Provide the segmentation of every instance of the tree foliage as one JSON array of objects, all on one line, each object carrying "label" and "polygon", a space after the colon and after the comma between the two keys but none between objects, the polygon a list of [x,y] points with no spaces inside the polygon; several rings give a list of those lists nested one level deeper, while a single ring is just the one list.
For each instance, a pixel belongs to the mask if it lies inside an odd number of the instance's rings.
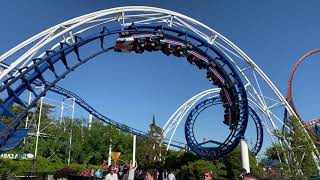
[{"label": "tree foliage", "polygon": [[309,176],[318,174],[316,164],[313,157],[315,150],[311,139],[307,136],[306,132],[299,119],[294,117],[290,117],[289,125],[293,131],[291,132],[275,132],[276,136],[280,139],[286,138],[287,141],[282,141],[287,144],[285,146],[275,145],[267,149],[266,153],[267,159],[272,160],[279,160],[280,164],[277,170],[285,177],[293,179],[302,179]]},{"label": "tree foliage", "polygon": [[[83,125],[84,119],[71,119],[66,117],[61,121],[50,116],[52,107],[44,104],[41,119],[41,135],[39,141],[37,160],[0,160],[0,174],[6,173],[9,174],[19,174],[25,172],[55,172],[63,168],[67,167],[68,155],[69,149],[71,152],[71,163],[68,167],[79,171],[88,165],[94,168],[98,168],[101,162],[108,159],[109,146],[111,143],[113,151],[117,151],[121,152],[119,163],[120,165],[126,160],[132,159],[132,146],[133,136],[125,132],[121,132],[113,126],[102,123],[98,119],[94,119],[91,128]],[[165,168],[172,171],[176,174],[177,179],[201,179],[205,171],[212,171],[217,176],[223,179],[237,179],[241,171],[240,152],[239,147],[225,158],[218,161],[210,161],[202,159],[190,151],[182,150],[170,150],[167,152],[165,146],[161,144],[163,138],[162,129],[158,126],[153,118],[152,122],[146,138],[137,137],[137,141],[136,158],[140,168]],[[34,153],[35,147],[35,136],[31,136],[26,139],[25,143],[21,143],[17,149],[5,153]],[[28,127],[35,129],[34,124],[38,123],[39,107],[33,112],[29,113],[29,120],[34,120]],[[254,172],[259,172],[256,166],[255,159],[252,155],[250,163]],[[70,137],[72,137],[72,142],[70,147]],[[32,129],[31,132],[36,133]]]}]

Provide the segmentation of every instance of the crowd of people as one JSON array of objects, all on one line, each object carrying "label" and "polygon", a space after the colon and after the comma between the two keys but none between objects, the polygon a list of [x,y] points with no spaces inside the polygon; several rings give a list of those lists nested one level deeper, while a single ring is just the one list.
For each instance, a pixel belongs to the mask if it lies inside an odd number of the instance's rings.
[{"label": "crowd of people", "polygon": [[[156,169],[149,169],[147,170],[137,169],[138,167],[137,163],[134,164],[130,162],[126,161],[124,165],[120,166],[115,163],[109,166],[107,162],[103,160],[103,162],[100,166],[100,168],[95,171],[94,169],[87,167],[81,172],[80,176],[94,179],[109,180],[176,180],[174,173],[165,169],[158,170]],[[244,168],[239,176],[239,180],[272,180],[277,179],[273,176],[265,177],[260,177],[252,173],[247,173]],[[203,174],[203,180],[215,180],[217,179],[212,171],[208,171]],[[194,180],[202,180],[198,177],[194,177]]]},{"label": "crowd of people", "polygon": [[104,162],[100,165],[100,168],[95,171],[93,168],[91,169],[88,167],[85,168],[80,174],[80,176],[85,177],[91,177],[96,179],[115,180],[133,180],[134,173],[137,167],[137,165],[132,165],[132,163],[129,164],[126,160],[126,163],[122,166],[120,166],[115,163],[114,164],[109,166],[107,162],[106,161],[102,161]]},{"label": "crowd of people", "polygon": [[146,180],[144,179],[151,180],[176,180],[175,176],[172,172],[165,170],[161,172],[155,169],[146,170],[142,170],[138,169],[137,171],[138,166],[136,162],[134,165],[130,162],[129,164],[127,160],[124,165],[120,166],[115,163],[114,164],[109,166],[107,162],[103,160],[103,162],[100,166],[100,168],[95,171],[94,169],[90,169],[89,167],[85,168],[80,174],[80,176],[85,177],[90,177],[95,179],[116,180]]}]

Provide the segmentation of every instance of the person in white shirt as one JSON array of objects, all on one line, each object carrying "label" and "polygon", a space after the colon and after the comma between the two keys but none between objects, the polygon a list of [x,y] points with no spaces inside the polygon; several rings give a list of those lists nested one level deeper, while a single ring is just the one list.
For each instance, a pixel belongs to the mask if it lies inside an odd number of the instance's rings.
[{"label": "person in white shirt", "polygon": [[135,174],[135,170],[136,170],[138,166],[136,162],[134,167],[133,165],[130,161],[130,165],[128,175],[128,180],[134,180]]},{"label": "person in white shirt", "polygon": [[118,180],[118,175],[116,174],[114,169],[111,169],[110,173],[107,174],[105,178],[105,180]]},{"label": "person in white shirt", "polygon": [[168,173],[166,169],[164,169],[162,173],[162,180],[168,180]]},{"label": "person in white shirt", "polygon": [[176,180],[175,175],[171,172],[169,170],[168,179],[169,180]]}]

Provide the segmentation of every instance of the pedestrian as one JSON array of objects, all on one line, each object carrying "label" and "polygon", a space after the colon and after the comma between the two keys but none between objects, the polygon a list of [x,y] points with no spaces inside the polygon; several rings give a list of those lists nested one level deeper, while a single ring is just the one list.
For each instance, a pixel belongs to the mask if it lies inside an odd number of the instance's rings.
[{"label": "pedestrian", "polygon": [[100,165],[101,169],[105,170],[106,171],[108,167],[108,164],[106,160],[103,160],[103,163]]},{"label": "pedestrian", "polygon": [[135,176],[135,170],[136,170],[138,166],[136,162],[134,166],[133,165],[131,162],[130,164],[128,178],[128,180],[134,180]]},{"label": "pedestrian", "polygon": [[246,173],[245,175],[244,173],[242,180],[257,180],[260,178],[258,176],[252,173]]},{"label": "pedestrian", "polygon": [[239,180],[242,180],[244,175],[247,174],[247,171],[244,167],[241,171],[241,173],[239,177]]},{"label": "pedestrian", "polygon": [[128,171],[130,167],[130,163],[129,165],[128,161],[127,159],[123,167],[123,172],[125,175]]},{"label": "pedestrian", "polygon": [[171,180],[176,180],[175,175],[171,172],[169,170],[168,174],[168,178],[166,179]]},{"label": "pedestrian", "polygon": [[147,169],[145,180],[156,180],[156,179],[155,176],[156,178],[156,173],[153,169],[149,169],[148,171]]},{"label": "pedestrian", "polygon": [[90,174],[91,177],[94,177],[95,175],[95,170],[93,169],[91,169]]},{"label": "pedestrian", "polygon": [[212,171],[208,171],[204,173],[204,180],[213,180],[213,175]]},{"label": "pedestrian", "polygon": [[111,168],[110,173],[107,174],[105,178],[105,180],[118,180],[118,175],[116,174],[114,169],[112,169]]},{"label": "pedestrian", "polygon": [[144,172],[140,169],[141,170],[136,170],[135,176],[135,180],[145,180],[145,176]]},{"label": "pedestrian", "polygon": [[90,170],[87,166],[81,173],[80,176],[86,177],[90,177]]},{"label": "pedestrian", "polygon": [[95,173],[95,176],[98,178],[102,178],[102,173],[99,168]]},{"label": "pedestrian", "polygon": [[166,169],[164,169],[162,173],[162,180],[168,180],[168,173]]}]

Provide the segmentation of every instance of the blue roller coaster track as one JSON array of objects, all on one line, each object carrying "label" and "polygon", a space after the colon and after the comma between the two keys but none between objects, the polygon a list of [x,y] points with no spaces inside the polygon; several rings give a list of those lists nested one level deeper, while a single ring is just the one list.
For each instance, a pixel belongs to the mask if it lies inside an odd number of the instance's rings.
[{"label": "blue roller coaster track", "polygon": [[[203,145],[210,143],[215,144],[221,145],[225,143],[218,142],[214,140],[210,140],[205,142],[199,143],[196,139],[194,128],[195,123],[199,115],[200,114],[206,109],[215,105],[218,105],[222,103],[219,97],[213,97],[204,100],[196,105],[190,112],[187,117],[187,119],[185,123],[185,138],[187,142],[188,147],[199,156],[204,157],[209,159],[213,157],[224,156],[220,154],[225,152],[220,150],[214,147],[204,147]],[[255,125],[256,129],[256,142],[253,148],[250,150],[253,155],[257,155],[261,149],[263,142],[263,128],[260,117],[257,114],[249,105],[249,114]],[[230,137],[232,135],[228,135],[230,136],[225,140],[227,141]],[[237,145],[236,143],[235,146]]]},{"label": "blue roller coaster track", "polygon": [[[131,133],[129,134],[140,136],[138,137],[146,138],[147,136],[147,132],[142,131],[128,126],[124,124],[118,122],[107,117],[99,112],[90,105],[79,96],[72,92],[64,88],[57,85],[53,85],[49,90],[50,91],[63,96],[67,98],[74,98],[76,104],[77,104],[93,116],[107,124],[111,125],[124,132]],[[181,149],[186,149],[187,145],[181,142],[175,141],[173,141],[172,146]],[[44,83],[38,80],[36,80],[32,83],[36,86],[48,86],[49,82],[44,82]],[[26,134],[27,130],[25,128],[20,135],[22,136],[26,136]],[[8,150],[9,150],[15,147],[11,146],[3,148],[3,151]],[[163,143],[168,145],[168,141],[166,138]],[[6,64],[3,65],[7,66]]]},{"label": "blue roller coaster track", "polygon": [[[72,92],[56,85],[49,89],[51,91],[66,97],[69,98],[75,98],[75,102],[84,109],[98,119],[102,121],[107,124],[111,125],[124,132],[139,136],[139,137],[146,138],[147,136],[147,132],[142,131],[118,122],[107,117],[99,112],[90,105],[80,97]],[[184,149],[186,148],[186,144],[174,140],[172,146],[177,148]],[[169,143],[165,139],[164,144],[165,144]]]},{"label": "blue roller coaster track", "polygon": [[[5,80],[0,88],[0,92],[6,92],[7,96],[4,98],[4,102],[0,106],[0,113],[1,117],[7,117],[11,118],[11,122],[7,124],[1,123],[0,128],[0,151],[3,151],[18,144],[26,134],[26,129],[17,129],[23,118],[27,116],[28,110],[36,105],[36,102],[50,90],[62,93],[61,91],[55,84],[82,65],[100,54],[114,50],[114,44],[106,47],[106,42],[110,42],[110,39],[105,39],[109,36],[116,36],[124,32],[131,35],[144,34],[155,34],[159,32],[168,40],[191,45],[192,50],[181,50],[181,46],[175,46],[167,43],[161,44],[160,39],[156,39],[156,48],[150,50],[150,39],[138,41],[135,46],[136,52],[141,53],[145,50],[150,51],[155,51],[160,50],[168,55],[172,54],[177,56],[176,51],[182,51],[179,56],[186,57],[189,63],[203,70],[207,70],[207,78],[212,81],[214,85],[221,88],[220,99],[225,110],[225,124],[230,126],[230,134],[226,141],[221,145],[217,147],[217,151],[222,151],[209,158],[220,158],[233,150],[243,136],[247,125],[249,108],[245,89],[241,79],[233,65],[223,53],[207,42],[191,33],[176,28],[159,26],[143,25],[139,26],[134,25],[126,27],[108,29],[106,26],[100,31],[86,37],[75,36],[74,44],[60,43],[60,47],[53,50],[46,51],[46,56],[42,58],[34,59],[32,65],[18,69],[18,74]],[[118,129],[128,131],[127,127],[102,115],[85,103],[79,98],[78,102],[91,111],[92,114],[96,114],[100,119],[104,119],[109,123],[116,125]],[[82,57],[80,50],[87,44],[93,42],[100,42],[100,50],[86,57]],[[19,96],[27,91],[31,92],[35,98],[28,106]],[[33,84],[38,81],[45,85],[42,92],[36,93]],[[12,104],[17,104],[23,108],[23,111],[17,114],[11,110]],[[130,133],[143,136],[143,132],[129,127]],[[64,67],[63,72],[55,70],[57,62],[61,62]],[[55,78],[51,80],[45,76],[45,73],[51,73]],[[68,55],[72,53],[76,56],[75,60],[69,60]],[[146,45],[144,49],[142,43]]]}]

